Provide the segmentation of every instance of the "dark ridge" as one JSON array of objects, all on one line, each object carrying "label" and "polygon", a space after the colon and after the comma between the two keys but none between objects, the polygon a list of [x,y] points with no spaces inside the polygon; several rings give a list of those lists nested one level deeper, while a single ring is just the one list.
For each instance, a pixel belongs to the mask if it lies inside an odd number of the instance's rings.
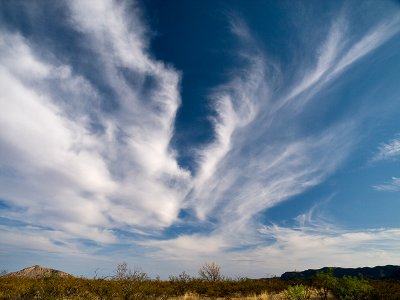
[{"label": "dark ridge", "polygon": [[300,279],[309,279],[315,276],[319,272],[329,272],[332,268],[334,277],[339,278],[346,276],[357,277],[361,277],[367,279],[373,279],[377,280],[382,279],[400,279],[400,266],[392,265],[388,265],[384,266],[366,267],[356,268],[326,267],[319,269],[310,269],[303,271],[298,272],[296,271],[283,273],[280,278],[283,280]]}]

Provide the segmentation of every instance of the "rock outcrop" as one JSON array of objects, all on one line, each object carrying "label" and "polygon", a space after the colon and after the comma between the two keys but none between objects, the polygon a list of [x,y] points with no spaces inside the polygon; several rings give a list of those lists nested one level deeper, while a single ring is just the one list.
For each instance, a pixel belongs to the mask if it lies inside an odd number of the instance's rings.
[{"label": "rock outcrop", "polygon": [[73,277],[73,276],[65,272],[49,268],[42,267],[38,265],[35,265],[15,272],[9,273],[3,276],[11,277],[12,276],[16,277],[37,278],[56,276],[64,278]]}]

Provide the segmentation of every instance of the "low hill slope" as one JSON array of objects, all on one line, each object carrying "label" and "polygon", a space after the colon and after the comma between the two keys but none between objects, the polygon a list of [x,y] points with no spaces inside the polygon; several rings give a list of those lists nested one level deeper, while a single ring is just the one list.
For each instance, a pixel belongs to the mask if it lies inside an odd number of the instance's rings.
[{"label": "low hill slope", "polygon": [[37,278],[53,276],[57,276],[65,278],[68,277],[73,277],[73,276],[65,272],[49,268],[42,267],[38,265],[35,265],[15,272],[9,273],[3,276],[12,277],[10,276],[20,277],[33,278]]},{"label": "low hill slope", "polygon": [[345,276],[350,276],[354,277],[361,276],[366,279],[400,279],[400,266],[390,265],[384,266],[369,267],[355,268],[345,268],[335,267],[329,268],[327,267],[319,269],[309,269],[304,271],[298,272],[286,272],[279,277],[284,280],[295,279],[306,279],[310,278],[314,276],[319,272],[328,272],[331,268],[333,271],[333,276],[339,278]]}]

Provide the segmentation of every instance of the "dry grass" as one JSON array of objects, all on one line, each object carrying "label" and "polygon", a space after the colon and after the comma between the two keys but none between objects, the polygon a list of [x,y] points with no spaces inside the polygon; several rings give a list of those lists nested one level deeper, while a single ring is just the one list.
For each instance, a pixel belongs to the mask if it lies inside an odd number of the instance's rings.
[{"label": "dry grass", "polygon": [[231,297],[227,298],[223,297],[217,298],[213,298],[201,296],[193,293],[187,293],[183,296],[179,297],[171,298],[171,300],[212,300],[210,299],[217,300],[228,300],[226,299],[233,300],[281,300],[285,299],[283,293],[277,294],[270,293],[264,292],[263,294],[243,297]]},{"label": "dry grass", "polygon": [[[269,293],[265,292],[258,295],[249,296],[233,297],[225,297],[213,298],[201,296],[197,294],[191,293],[187,293],[183,296],[180,297],[170,298],[172,300],[227,300],[279,300],[283,300],[288,299],[285,294],[285,292],[277,293]],[[316,291],[312,291],[311,295],[310,300],[321,299],[317,294]],[[327,299],[334,299],[334,296],[330,294]]]},{"label": "dry grass", "polygon": [[[0,300],[15,299],[25,300],[36,299],[50,300],[57,299],[71,300],[80,299],[98,300],[102,299],[157,300],[273,300],[296,299],[287,294],[292,283],[276,279],[262,280],[227,280],[216,282],[208,282],[203,280],[193,279],[189,281],[172,281],[150,280],[139,281],[72,278],[47,277],[38,279],[14,277],[0,277]],[[366,295],[361,299],[388,300],[400,300],[400,281],[369,281],[371,286]],[[322,299],[318,295],[317,291],[321,293],[321,289],[317,290],[318,286],[304,283],[309,292],[310,300]],[[346,292],[350,287],[344,279],[339,279],[335,288],[346,288]],[[352,279],[350,283],[357,287],[366,282],[359,280],[354,283],[355,279]],[[328,299],[336,299],[332,296],[336,290],[331,291]]]}]

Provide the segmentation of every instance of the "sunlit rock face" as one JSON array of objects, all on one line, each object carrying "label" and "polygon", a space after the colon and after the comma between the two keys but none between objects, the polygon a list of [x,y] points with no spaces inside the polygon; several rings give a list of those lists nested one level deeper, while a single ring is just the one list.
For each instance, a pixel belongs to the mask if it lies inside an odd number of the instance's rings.
[{"label": "sunlit rock face", "polygon": [[71,277],[73,276],[65,272],[49,268],[42,267],[38,265],[35,265],[30,267],[22,269],[22,270],[6,274],[5,276],[10,276],[32,278],[39,278],[43,277],[56,276],[65,278],[67,277]]}]

